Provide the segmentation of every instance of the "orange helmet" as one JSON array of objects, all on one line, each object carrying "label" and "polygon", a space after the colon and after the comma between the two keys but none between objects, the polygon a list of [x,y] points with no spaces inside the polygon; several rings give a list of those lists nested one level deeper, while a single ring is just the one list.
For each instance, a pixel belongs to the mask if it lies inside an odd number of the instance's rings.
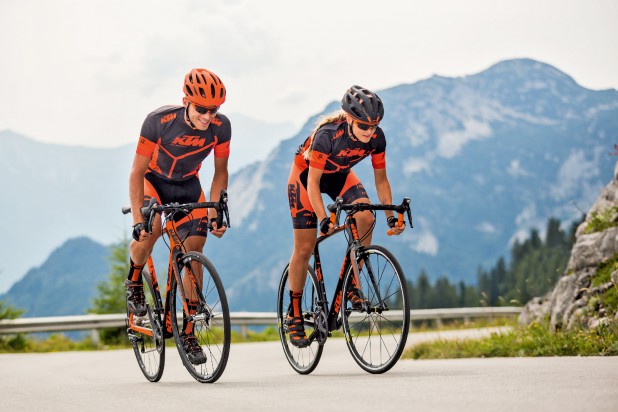
[{"label": "orange helmet", "polygon": [[191,102],[200,106],[209,107],[219,106],[225,102],[226,94],[226,89],[223,83],[217,75],[205,69],[199,68],[191,70],[185,77],[183,90],[187,99]]}]

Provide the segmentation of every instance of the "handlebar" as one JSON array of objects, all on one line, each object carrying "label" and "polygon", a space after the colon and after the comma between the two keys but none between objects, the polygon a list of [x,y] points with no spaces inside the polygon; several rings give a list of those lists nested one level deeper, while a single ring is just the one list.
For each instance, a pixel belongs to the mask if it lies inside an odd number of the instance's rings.
[{"label": "handlebar", "polygon": [[[186,203],[182,204],[175,202],[163,205],[157,204],[156,199],[151,197],[149,205],[139,209],[147,224],[145,229],[148,233],[152,232],[152,227],[157,213],[173,213],[177,211],[181,211],[188,214],[194,209],[207,208],[213,208],[218,211],[216,221],[218,227],[226,226],[231,228],[228,206],[228,195],[226,190],[222,188],[218,202],[206,202]],[[121,209],[123,214],[131,213],[131,206],[125,206]],[[211,226],[209,221],[209,227]]]},{"label": "handlebar", "polygon": [[[337,197],[334,203],[327,206],[328,211],[331,213],[331,222],[335,227],[339,227],[339,220],[341,211],[352,212],[347,214],[353,214],[357,212],[368,210],[392,210],[398,213],[397,225],[400,226],[405,225],[404,214],[407,214],[408,220],[412,229],[413,227],[413,223],[411,211],[411,202],[410,198],[404,197],[402,203],[398,205],[390,204],[378,204],[358,203],[344,204],[342,197]],[[392,229],[387,232],[389,236],[393,234]]]}]

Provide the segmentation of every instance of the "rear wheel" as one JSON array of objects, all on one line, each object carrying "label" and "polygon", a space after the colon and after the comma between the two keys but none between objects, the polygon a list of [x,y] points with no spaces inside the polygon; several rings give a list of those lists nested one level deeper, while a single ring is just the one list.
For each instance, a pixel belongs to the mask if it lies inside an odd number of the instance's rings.
[{"label": "rear wheel", "polygon": [[[371,245],[360,249],[357,258],[359,269],[359,276],[355,275],[352,265],[348,267],[344,280],[343,307],[343,327],[348,347],[355,361],[365,370],[371,373],[383,373],[391,369],[398,360],[405,346],[409,329],[410,317],[409,301],[405,277],[400,265],[392,254],[386,249],[380,246]],[[360,291],[360,298],[365,302],[359,307],[358,301],[354,306],[349,293],[359,293],[354,290]]]},{"label": "rear wheel", "polygon": [[[188,252],[181,257],[180,273],[181,285],[177,283],[175,278],[172,279],[170,299],[170,311],[173,333],[179,353],[185,367],[194,378],[200,382],[211,383],[219,379],[225,369],[229,357],[231,330],[228,304],[222,282],[213,264],[203,254],[196,252]],[[189,334],[194,336],[192,344],[188,347],[185,343]],[[188,313],[182,309],[186,306],[190,308]],[[184,293],[180,293],[180,288],[184,288]],[[187,301],[183,302],[183,296],[187,297]],[[193,285],[197,280],[197,288]]]},{"label": "rear wheel", "polygon": [[139,366],[142,372],[147,379],[152,382],[158,382],[163,374],[165,359],[165,341],[163,337],[162,319],[163,311],[161,300],[155,292],[150,280],[150,275],[145,269],[142,274],[147,312],[145,316],[139,317],[131,315],[127,309],[127,316],[129,320],[128,336],[131,343]]},{"label": "rear wheel", "polygon": [[302,348],[298,348],[291,343],[289,335],[288,322],[288,315],[291,305],[288,282],[289,266],[286,266],[282,275],[278,291],[277,314],[279,334],[285,355],[292,368],[300,374],[309,374],[315,369],[321,357],[323,349],[323,343],[327,333],[326,326],[326,315],[318,304],[318,282],[312,268],[308,267],[307,277],[303,291],[303,295],[301,303],[301,310],[303,315],[305,332],[309,340],[309,346]]}]

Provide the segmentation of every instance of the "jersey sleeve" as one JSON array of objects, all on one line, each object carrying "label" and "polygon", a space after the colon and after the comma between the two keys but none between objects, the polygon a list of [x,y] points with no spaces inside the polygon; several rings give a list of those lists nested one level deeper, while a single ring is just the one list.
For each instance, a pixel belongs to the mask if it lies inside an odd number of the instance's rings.
[{"label": "jersey sleeve", "polygon": [[312,144],[311,156],[309,160],[309,166],[323,170],[325,169],[326,162],[328,158],[332,153],[333,149],[332,139],[328,133],[322,130],[318,130],[315,134]]},{"label": "jersey sleeve", "polygon": [[231,132],[231,125],[230,120],[226,118],[222,120],[221,125],[217,131],[217,135],[218,141],[214,148],[214,156],[217,158],[225,158],[229,157],[230,152]]},{"label": "jersey sleeve", "polygon": [[142,126],[136,152],[138,154],[151,158],[156,146],[157,139],[156,124],[156,120],[151,112],[146,118]]},{"label": "jersey sleeve", "polygon": [[378,141],[376,150],[372,153],[371,157],[372,165],[374,169],[386,169],[386,162],[385,158],[386,152],[386,140],[384,134],[380,131],[377,137]]}]

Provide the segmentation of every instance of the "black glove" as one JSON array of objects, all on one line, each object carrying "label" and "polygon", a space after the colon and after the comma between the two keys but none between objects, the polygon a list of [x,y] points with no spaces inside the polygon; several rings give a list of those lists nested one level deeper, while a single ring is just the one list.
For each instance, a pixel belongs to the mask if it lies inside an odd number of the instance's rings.
[{"label": "black glove", "polygon": [[390,228],[394,228],[395,227],[397,222],[397,218],[395,216],[391,216],[387,218],[387,223]]},{"label": "black glove", "polygon": [[322,235],[326,235],[327,234],[330,227],[330,224],[331,222],[329,217],[326,217],[320,221],[320,232]]},{"label": "black glove", "polygon": [[145,224],[144,222],[140,222],[134,225],[133,224],[133,228],[132,237],[137,241],[139,241],[142,229],[143,230],[145,230]]}]

